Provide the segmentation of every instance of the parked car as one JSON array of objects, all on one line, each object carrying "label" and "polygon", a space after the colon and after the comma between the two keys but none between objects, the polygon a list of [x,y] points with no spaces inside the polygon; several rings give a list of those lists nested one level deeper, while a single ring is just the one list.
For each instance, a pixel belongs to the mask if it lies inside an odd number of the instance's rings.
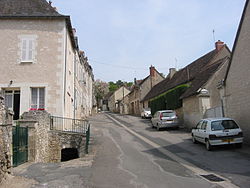
[{"label": "parked car", "polygon": [[171,110],[163,110],[161,111],[157,111],[154,115],[151,120],[152,124],[152,128],[156,127],[158,131],[159,130],[162,128],[179,128],[179,121],[175,111]]},{"label": "parked car", "polygon": [[208,119],[203,119],[197,124],[195,128],[192,129],[192,139],[193,143],[200,142],[206,144],[206,148],[207,150],[211,150],[213,146],[222,145],[235,144],[239,147],[241,147],[243,142],[243,132],[233,119],[229,118],[210,118]]},{"label": "parked car", "polygon": [[141,117],[144,118],[151,118],[152,117],[151,113],[151,109],[149,108],[144,108],[141,113]]}]

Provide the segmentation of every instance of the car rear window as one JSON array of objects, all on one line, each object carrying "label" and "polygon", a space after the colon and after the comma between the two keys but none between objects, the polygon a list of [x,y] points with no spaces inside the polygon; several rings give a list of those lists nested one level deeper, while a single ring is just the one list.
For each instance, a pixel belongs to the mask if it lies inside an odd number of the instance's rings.
[{"label": "car rear window", "polygon": [[237,124],[232,120],[219,120],[217,121],[213,121],[211,124],[211,130],[214,131],[220,130],[231,129],[235,129],[239,128]]},{"label": "car rear window", "polygon": [[165,117],[171,117],[175,116],[175,112],[162,112],[162,116]]}]

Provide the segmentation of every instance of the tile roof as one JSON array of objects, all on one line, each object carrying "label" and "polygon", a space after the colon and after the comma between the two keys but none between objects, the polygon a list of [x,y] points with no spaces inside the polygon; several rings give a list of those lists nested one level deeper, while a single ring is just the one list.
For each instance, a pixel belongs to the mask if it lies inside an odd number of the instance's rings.
[{"label": "tile roof", "polygon": [[59,14],[46,0],[0,0],[0,17],[34,17],[38,16],[39,17],[44,16],[55,17],[53,16],[59,17],[64,15]]},{"label": "tile roof", "polygon": [[227,61],[229,61],[229,57],[227,56],[222,59],[219,60],[211,65],[206,67],[200,72],[196,75],[189,88],[182,94],[181,99],[189,97],[197,94],[197,91],[204,86],[214,73]]},{"label": "tile roof", "polygon": [[153,98],[177,86],[181,84],[184,84],[189,82],[193,80],[197,74],[201,71],[202,68],[209,64],[212,59],[216,56],[217,52],[216,50],[213,50],[193,62],[185,67],[174,74],[172,78],[170,78],[168,77],[153,87],[150,91],[144,98],[142,101],[145,101]]}]

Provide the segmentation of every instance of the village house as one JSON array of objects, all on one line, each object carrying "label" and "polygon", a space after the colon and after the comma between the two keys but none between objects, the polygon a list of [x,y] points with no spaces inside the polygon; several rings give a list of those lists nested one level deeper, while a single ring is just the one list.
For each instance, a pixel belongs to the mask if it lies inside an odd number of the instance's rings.
[{"label": "village house", "polygon": [[250,28],[250,5],[249,0],[247,0],[245,6],[237,33],[232,52],[232,56],[227,72],[225,79],[221,83],[221,96],[223,100],[225,115],[228,117],[234,118],[238,123],[242,129],[244,136],[244,141],[248,144],[250,144],[250,125],[249,127],[250,118],[249,114],[250,108],[250,99],[249,95],[250,87],[249,77],[250,69],[250,32],[249,34]]},{"label": "village house", "polygon": [[113,94],[109,97],[108,101],[108,105],[109,111],[114,112],[120,112],[120,107],[122,104],[122,102],[121,102],[124,98],[130,91],[130,90],[126,88],[128,87],[122,86],[112,93]]},{"label": "village house", "polygon": [[93,93],[92,84],[94,79],[92,69],[84,53],[79,51],[76,33],[72,27],[70,17],[58,13],[56,9],[49,3],[45,0],[1,0],[0,3],[0,39],[3,45],[0,46],[1,53],[0,58],[1,69],[0,72],[0,88],[5,100],[5,105],[14,111],[14,120],[18,119],[25,111],[34,110],[45,110],[55,116],[71,118],[82,118],[91,114],[93,103]]},{"label": "village house", "polygon": [[[142,80],[137,80],[135,79],[133,88],[131,89],[133,90],[128,94],[129,100],[126,101],[129,102],[129,113],[135,115],[140,115],[142,109],[148,107],[144,102],[141,102],[141,101],[152,88],[154,86],[163,80],[164,78],[161,73],[160,73],[156,70],[154,66],[152,66],[149,68],[150,72],[149,76],[148,76]],[[124,102],[125,104],[127,103],[125,102]]]},{"label": "village house", "polygon": [[[221,105],[222,106],[219,92],[217,88],[217,83],[225,74],[230,56],[230,51],[226,45],[223,42],[219,41],[214,44],[216,48],[193,62],[182,69],[176,72],[175,69],[171,69],[169,74],[166,79],[154,86],[150,92],[146,95],[142,101],[151,107],[153,114],[156,110],[160,110],[172,108],[177,111],[179,117],[182,123],[189,128],[193,127],[200,119],[204,117],[208,109],[213,108],[213,111],[217,109],[222,110]],[[209,111],[210,117],[215,115]],[[155,106],[155,102],[160,101],[158,100],[162,100]],[[171,100],[165,97],[167,96],[172,97]],[[223,113],[220,111],[218,116],[219,116]],[[174,101],[176,103],[171,106],[171,105]]]}]

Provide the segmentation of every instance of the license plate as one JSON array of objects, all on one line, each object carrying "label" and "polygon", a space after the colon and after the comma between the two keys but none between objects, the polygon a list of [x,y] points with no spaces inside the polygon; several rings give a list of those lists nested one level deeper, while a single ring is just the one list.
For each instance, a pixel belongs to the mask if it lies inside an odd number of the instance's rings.
[{"label": "license plate", "polygon": [[233,142],[235,140],[233,139],[223,139],[222,142]]}]

